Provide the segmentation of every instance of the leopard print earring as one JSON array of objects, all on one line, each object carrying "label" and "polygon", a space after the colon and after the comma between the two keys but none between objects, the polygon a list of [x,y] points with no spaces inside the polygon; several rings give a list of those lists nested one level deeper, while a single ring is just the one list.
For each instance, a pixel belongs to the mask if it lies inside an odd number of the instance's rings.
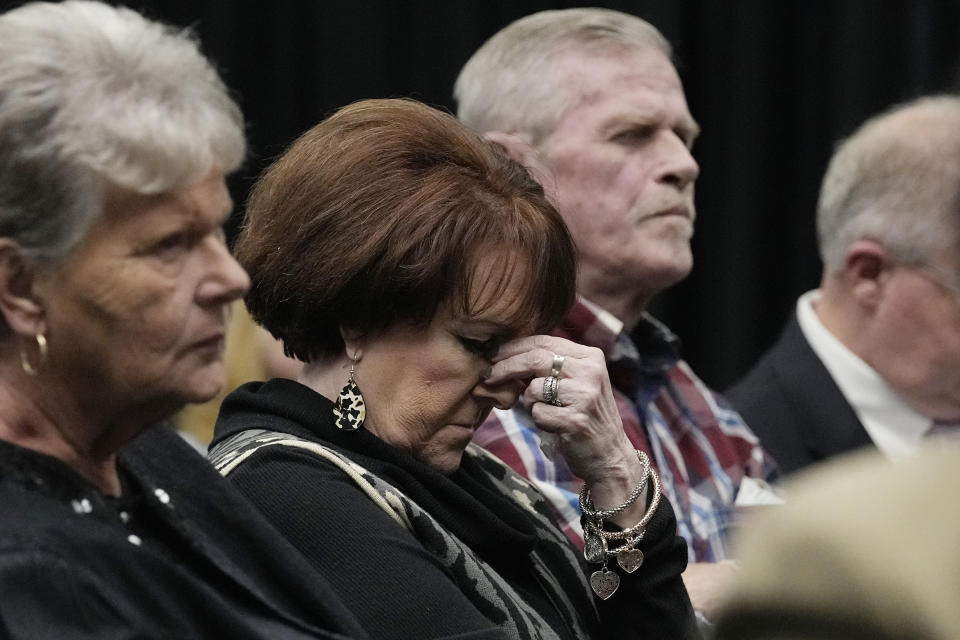
[{"label": "leopard print earring", "polygon": [[354,377],[356,360],[352,360],[348,382],[341,391],[335,403],[333,411],[335,419],[335,425],[338,429],[346,431],[355,431],[363,425],[366,411],[363,397]]}]

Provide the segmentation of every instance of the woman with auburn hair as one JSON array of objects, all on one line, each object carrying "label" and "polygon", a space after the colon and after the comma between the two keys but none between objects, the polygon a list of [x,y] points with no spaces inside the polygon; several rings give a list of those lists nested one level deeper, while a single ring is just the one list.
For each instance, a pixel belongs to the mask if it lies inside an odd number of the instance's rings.
[{"label": "woman with auburn hair", "polygon": [[228,251],[221,226],[233,207],[223,176],[237,168],[246,153],[242,117],[218,75],[190,35],[147,20],[134,11],[94,2],[30,3],[0,15],[0,510],[0,637],[5,639],[202,638],[287,639],[365,637],[318,573],[197,453],[162,422],[185,403],[210,399],[223,384],[223,341],[229,305],[246,291],[250,280]]},{"label": "woman with auburn hair", "polygon": [[[374,638],[543,638],[684,637],[692,626],[692,612],[680,576],[686,561],[685,543],[675,535],[676,522],[645,456],[634,451],[622,430],[600,351],[540,334],[555,325],[574,301],[575,251],[565,224],[524,169],[446,114],[408,100],[372,100],[347,106],[303,135],[260,178],[251,195],[236,254],[253,279],[246,301],[254,318],[284,342],[287,352],[306,362],[298,381],[278,379],[242,386],[224,401],[210,454],[217,467],[310,559]],[[520,397],[541,429],[554,435],[567,464],[587,481],[583,507],[590,516],[587,564],[557,527],[542,494],[498,460],[469,444],[474,431],[493,408],[510,408]]]}]

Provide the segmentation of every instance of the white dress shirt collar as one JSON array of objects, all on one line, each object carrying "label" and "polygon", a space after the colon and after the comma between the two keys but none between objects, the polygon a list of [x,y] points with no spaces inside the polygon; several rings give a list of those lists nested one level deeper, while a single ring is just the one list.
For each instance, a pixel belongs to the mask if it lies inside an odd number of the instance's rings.
[{"label": "white dress shirt collar", "polygon": [[623,329],[624,323],[611,313],[581,296],[579,298],[580,302],[596,315],[599,321],[605,326],[610,329],[614,335],[618,335]]},{"label": "white dress shirt collar", "polygon": [[895,459],[912,454],[931,425],[931,420],[910,407],[882,378],[877,372],[836,338],[822,323],[812,305],[820,296],[820,290],[813,290],[798,298],[796,312],[800,329],[813,350],[820,359],[851,406],[873,442],[887,457]]}]

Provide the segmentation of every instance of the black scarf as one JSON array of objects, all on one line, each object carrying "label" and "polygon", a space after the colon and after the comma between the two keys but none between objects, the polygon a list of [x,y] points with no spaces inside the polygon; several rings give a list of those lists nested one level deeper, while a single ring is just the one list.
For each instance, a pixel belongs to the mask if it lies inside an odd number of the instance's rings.
[{"label": "black scarf", "polygon": [[[469,447],[457,472],[446,477],[363,429],[349,433],[335,428],[332,415],[333,403],[310,389],[293,381],[276,379],[266,383],[248,383],[229,396],[223,405],[210,457],[220,467],[233,458],[288,433],[296,439],[320,444],[359,466],[363,474],[380,493],[398,492],[410,500],[406,511],[423,510],[430,518],[417,518],[413,532],[428,549],[443,560],[466,593],[487,617],[515,638],[589,637],[597,622],[596,608],[576,551],[554,523],[547,502],[532,485],[496,459],[475,447]],[[271,433],[249,431],[257,427]],[[525,606],[527,599],[537,604]],[[330,463],[318,458],[318,464]]]}]

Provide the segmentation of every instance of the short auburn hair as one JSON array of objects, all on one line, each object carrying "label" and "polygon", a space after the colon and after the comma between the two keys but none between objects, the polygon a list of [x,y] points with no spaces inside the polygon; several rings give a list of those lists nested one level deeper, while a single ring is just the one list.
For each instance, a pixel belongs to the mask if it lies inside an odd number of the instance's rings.
[{"label": "short auburn hair", "polygon": [[370,335],[401,322],[428,325],[442,304],[451,304],[456,313],[478,313],[469,294],[479,258],[491,252],[507,251],[506,258],[498,263],[498,290],[503,291],[518,260],[527,262],[526,291],[510,318],[500,319],[506,327],[533,327],[540,333],[557,325],[574,301],[576,264],[574,245],[564,222],[525,169],[492,144],[478,137],[450,115],[408,99],[363,100],[343,108],[299,137],[259,178],[248,201],[244,225],[236,244],[237,257],[253,281],[246,302],[255,320],[284,342],[286,353],[307,362],[334,356],[344,348],[340,328]]}]

